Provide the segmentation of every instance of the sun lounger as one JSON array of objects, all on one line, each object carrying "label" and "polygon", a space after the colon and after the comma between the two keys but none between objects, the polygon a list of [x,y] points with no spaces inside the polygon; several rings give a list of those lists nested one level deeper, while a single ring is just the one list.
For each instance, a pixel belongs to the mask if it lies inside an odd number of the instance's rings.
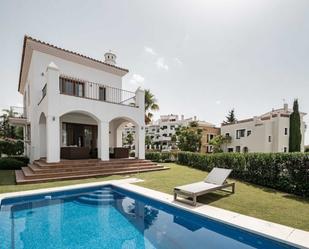
[{"label": "sun lounger", "polygon": [[[233,193],[235,192],[235,183],[227,183],[226,180],[232,171],[231,169],[213,168],[204,181],[190,184],[176,187],[174,189],[174,200],[182,201],[187,202],[195,206],[197,203],[197,197],[217,190],[221,190]],[[179,196],[183,198],[181,200],[176,198]],[[231,187],[230,192],[226,189]]]}]

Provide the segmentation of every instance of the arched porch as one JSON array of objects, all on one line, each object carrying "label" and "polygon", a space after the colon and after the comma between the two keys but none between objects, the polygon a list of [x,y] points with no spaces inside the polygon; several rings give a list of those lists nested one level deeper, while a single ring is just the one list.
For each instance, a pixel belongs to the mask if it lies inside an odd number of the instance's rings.
[{"label": "arched porch", "polygon": [[60,155],[61,159],[81,159],[98,158],[98,125],[100,122],[98,118],[92,114],[86,112],[78,111],[74,111],[62,115],[60,118]]},{"label": "arched porch", "polygon": [[[144,159],[145,150],[144,145],[145,147],[145,139],[143,131],[144,127],[142,126],[132,119],[127,117],[118,117],[113,119],[109,123],[109,141],[111,156],[117,158],[118,156],[122,157],[126,154],[129,157],[133,157],[141,159]],[[129,132],[126,135],[125,132]],[[119,152],[117,157],[117,151]]]}]

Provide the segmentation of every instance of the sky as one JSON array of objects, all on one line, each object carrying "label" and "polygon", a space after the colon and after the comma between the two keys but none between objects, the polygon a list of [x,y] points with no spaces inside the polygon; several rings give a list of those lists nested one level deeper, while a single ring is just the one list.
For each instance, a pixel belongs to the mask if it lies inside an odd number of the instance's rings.
[{"label": "sky", "polygon": [[[62,0],[45,1],[37,0],[0,0],[0,109],[6,108],[12,105],[22,105],[22,97],[17,91],[23,40],[25,34],[49,43],[99,59],[103,60],[104,53],[111,49],[117,54],[117,65],[130,69],[123,81],[123,87],[128,90],[134,90],[139,86],[152,91],[158,100],[160,111],[155,114],[156,119],[161,114],[184,114],[186,118],[196,115],[199,119],[220,125],[230,109],[234,108],[237,119],[247,118],[267,112],[274,108],[281,108],[286,101],[291,107],[294,98],[299,98],[300,110],[309,113],[309,1],[305,0],[158,0],[112,0],[108,1]],[[309,145],[309,129],[307,129],[305,143]],[[304,120],[309,124],[309,114]]]}]

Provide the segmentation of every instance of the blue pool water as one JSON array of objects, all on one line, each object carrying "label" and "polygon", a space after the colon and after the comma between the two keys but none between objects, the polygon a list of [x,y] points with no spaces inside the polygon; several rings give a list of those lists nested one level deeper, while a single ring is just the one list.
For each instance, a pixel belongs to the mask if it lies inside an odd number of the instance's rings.
[{"label": "blue pool water", "polygon": [[103,186],[99,187],[83,189],[17,198],[3,199],[0,208],[0,249],[10,248],[15,249],[79,249],[83,248],[96,249],[143,249],[151,249],[155,248],[162,249],[202,249],[225,248],[234,249],[261,248],[266,249],[295,248],[221,223],[220,223],[133,193],[126,190],[110,186]]}]

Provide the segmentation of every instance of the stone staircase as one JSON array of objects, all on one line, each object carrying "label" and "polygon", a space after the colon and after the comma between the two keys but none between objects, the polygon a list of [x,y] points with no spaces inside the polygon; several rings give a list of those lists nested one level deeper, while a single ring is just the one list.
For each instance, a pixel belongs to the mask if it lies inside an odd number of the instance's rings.
[{"label": "stone staircase", "polygon": [[28,167],[24,167],[20,170],[15,171],[17,184],[38,183],[53,181],[88,178],[92,177],[114,175],[128,174],[161,170],[169,169],[168,168],[157,164],[148,160],[132,159],[115,159],[107,161],[101,161],[96,159],[82,160],[62,160],[58,163],[47,163],[43,158],[28,165]]}]

